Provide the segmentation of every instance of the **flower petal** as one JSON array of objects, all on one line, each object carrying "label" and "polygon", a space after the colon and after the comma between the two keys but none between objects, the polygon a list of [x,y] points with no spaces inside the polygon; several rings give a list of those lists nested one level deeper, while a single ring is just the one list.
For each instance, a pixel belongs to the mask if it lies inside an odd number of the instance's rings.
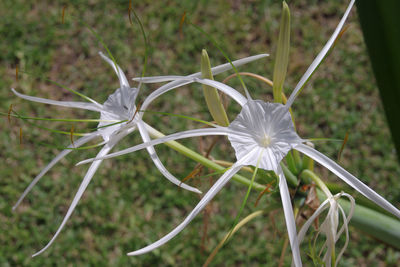
[{"label": "flower petal", "polygon": [[295,147],[295,149],[301,152],[323,165],[340,178],[356,190],[375,203],[393,214],[399,218],[400,218],[400,211],[385,199],[378,194],[358,179],[332,160],[323,154],[312,148],[302,144]]},{"label": "flower petal", "polygon": [[[44,168],[42,170],[33,180],[25,190],[16,203],[12,208],[12,210],[15,210],[19,205],[25,197],[31,190],[48,171],[59,161],[71,152],[74,150],[72,149],[66,149],[61,152]],[[82,137],[75,141],[73,145],[68,146],[68,148],[75,148],[79,147],[95,138],[96,137],[100,135],[100,133],[99,132],[95,132],[87,136]]]},{"label": "flower petal", "polygon": [[[190,186],[184,183],[183,183],[169,172],[163,164],[159,158],[153,146],[149,146],[146,148],[150,156],[157,168],[168,180],[176,185],[185,189],[196,193],[201,194],[202,192],[196,188]],[[147,142],[151,141],[151,139],[148,132],[147,131],[143,122],[141,120],[137,123],[140,134],[142,138],[143,142]]]},{"label": "flower petal", "polygon": [[124,73],[120,67],[109,58],[106,56],[101,52],[99,52],[99,54],[114,70],[117,75],[120,82],[120,88],[121,88],[125,87],[130,88],[130,86],[128,82]]},{"label": "flower petal", "polygon": [[13,88],[12,87],[12,92],[19,97],[30,101],[36,102],[53,105],[65,107],[76,108],[94,111],[100,112],[102,111],[102,107],[92,103],[81,102],[69,101],[59,101],[42,98],[25,95],[18,92]]},{"label": "flower petal", "polygon": [[282,203],[289,239],[292,251],[293,257],[293,261],[296,267],[301,267],[302,265],[298,239],[297,238],[297,232],[296,227],[291,200],[287,184],[282,170],[279,164],[278,165],[277,175],[279,176],[279,186]]},{"label": "flower petal", "polygon": [[234,89],[224,84],[219,82],[206,79],[202,79],[194,77],[182,76],[179,79],[162,86],[150,94],[143,103],[141,109],[144,110],[148,107],[151,102],[158,97],[163,94],[178,87],[186,85],[191,83],[196,82],[212,86],[233,98],[237,102],[242,106],[248,101],[244,96]]},{"label": "flower petal", "polygon": [[[49,248],[54,241],[57,237],[65,225],[74,210],[95,173],[102,162],[102,160],[99,160],[92,163],[87,172],[68,210],[61,224],[56,232],[52,238],[46,246],[42,249],[36,253],[31,256],[34,257],[42,253]],[[124,130],[125,131],[115,135],[109,142],[105,144],[103,148],[101,149],[97,155],[97,157],[101,157],[107,155],[110,150],[124,137],[129,134],[131,129]]]},{"label": "flower petal", "polygon": [[299,244],[301,244],[309,228],[313,223],[316,218],[325,210],[329,207],[329,199],[326,199],[318,208],[303,225],[298,234],[298,238]]},{"label": "flower petal", "polygon": [[[172,75],[168,76],[161,76],[134,78],[132,80],[144,83],[156,83],[161,82],[172,81],[181,76],[177,76]],[[269,54],[260,54],[258,55],[252,56],[233,61],[232,64],[236,67],[240,66],[265,57],[269,56]],[[212,74],[215,75],[219,74],[228,70],[232,69],[232,65],[230,63],[226,63],[221,65],[211,68]],[[200,78],[201,76],[201,72],[197,72],[188,76],[189,77],[195,77]]]},{"label": "flower petal", "polygon": [[296,86],[289,98],[286,104],[287,107],[289,108],[292,104],[300,90],[302,89],[304,85],[308,80],[317,68],[331,48],[340,32],[348,16],[355,1],[356,0],[351,0],[341,20],[337,26],[334,32],[330,38],[317,56],[308,68]]},{"label": "flower petal", "polygon": [[[197,215],[213,198],[225,185],[242,167],[242,161],[238,161],[220,177],[217,181],[209,190],[196,206],[185,219],[184,221],[168,234],[162,238],[155,242],[141,249],[128,253],[128,256],[132,256],[144,254],[149,252],[161,246],[173,238],[183,230]],[[249,156],[253,156],[254,153],[259,152],[254,150],[250,154],[249,152]]]},{"label": "flower petal", "polygon": [[78,163],[77,165],[79,165],[95,161],[101,159],[101,160],[110,158],[115,157],[126,154],[152,146],[170,141],[180,139],[191,137],[203,136],[212,135],[226,135],[231,132],[227,128],[223,127],[216,128],[212,128],[200,129],[191,130],[180,132],[163,137],[144,143],[113,153],[103,157],[98,157],[85,160]]}]

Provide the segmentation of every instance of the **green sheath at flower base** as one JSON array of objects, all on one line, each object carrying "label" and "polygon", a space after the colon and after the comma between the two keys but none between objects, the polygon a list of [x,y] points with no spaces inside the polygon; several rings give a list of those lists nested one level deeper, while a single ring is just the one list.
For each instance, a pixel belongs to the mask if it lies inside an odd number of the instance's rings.
[{"label": "green sheath at flower base", "polygon": [[[229,121],[220,97],[218,91],[214,88],[210,86],[202,84],[204,96],[209,110],[209,111],[213,118],[217,123],[218,125],[225,126],[229,126]],[[207,52],[204,48],[202,51],[201,64],[201,68],[202,78],[213,80],[213,76],[211,70],[211,64]]]},{"label": "green sheath at flower base", "polygon": [[285,1],[283,3],[281,19],[276,56],[274,67],[273,80],[273,90],[274,102],[278,103],[282,103],[282,89],[287,71],[288,61],[289,57],[290,39],[290,11],[288,6]]}]

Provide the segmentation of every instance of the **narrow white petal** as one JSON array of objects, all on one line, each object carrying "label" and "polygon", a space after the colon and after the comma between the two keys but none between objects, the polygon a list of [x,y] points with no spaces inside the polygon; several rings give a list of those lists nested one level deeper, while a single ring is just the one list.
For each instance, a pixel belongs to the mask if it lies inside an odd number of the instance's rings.
[{"label": "narrow white petal", "polygon": [[[16,203],[12,208],[12,210],[15,210],[19,205],[25,197],[31,190],[48,171],[59,161],[71,152],[74,150],[72,149],[66,149],[61,152],[44,168],[42,170],[33,180],[25,190]],[[80,138],[74,142],[74,145],[71,144],[68,148],[77,148],[90,141],[101,134],[98,133],[98,131],[87,136]]]},{"label": "narrow white petal", "polygon": [[329,199],[326,199],[318,208],[312,215],[304,224],[300,230],[298,234],[298,240],[300,245],[304,239],[305,235],[307,232],[309,228],[313,223],[316,218],[325,210],[330,206],[328,205]]},{"label": "narrow white petal", "polygon": [[99,55],[113,68],[119,79],[120,83],[120,88],[121,88],[125,87],[130,88],[130,86],[128,82],[124,73],[120,67],[109,58],[106,56],[101,52],[99,52]]},{"label": "narrow white petal", "polygon": [[[149,252],[161,246],[173,238],[183,230],[197,215],[213,198],[225,185],[242,167],[242,161],[238,161],[220,177],[214,185],[210,189],[186,218],[184,221],[168,234],[159,240],[141,249],[128,253],[129,256],[141,255]],[[254,153],[249,153],[249,156],[253,156]]]},{"label": "narrow white petal", "polygon": [[[347,219],[347,224],[349,223],[354,213],[355,203],[355,202],[354,198],[350,195],[346,193],[339,193],[344,196],[345,196],[349,199],[350,205],[349,214],[348,212]],[[343,233],[344,229],[344,224],[340,229],[337,234],[337,241],[342,233]]]},{"label": "narrow white petal", "polygon": [[106,159],[126,154],[152,146],[170,141],[180,139],[191,137],[203,136],[214,135],[226,135],[231,132],[227,128],[223,127],[217,127],[219,128],[214,128],[198,129],[185,131],[173,134],[153,140],[149,142],[144,143],[113,153],[103,157],[98,157],[90,159],[85,160],[78,163],[77,165],[79,165],[87,163],[101,159]]},{"label": "narrow white petal", "polygon": [[[201,191],[184,183],[183,183],[169,172],[163,164],[159,158],[153,146],[149,146],[148,145],[147,150],[150,156],[157,168],[164,176],[166,178],[171,182],[178,186],[190,191],[200,194],[202,193]],[[140,121],[137,123],[140,134],[142,138],[143,142],[147,142],[151,141],[151,139],[148,133],[144,124],[144,122]]]},{"label": "narrow white petal", "polygon": [[[338,207],[342,215],[343,219],[343,226],[345,230],[346,238],[345,243],[343,247],[339,253],[336,259],[335,263],[335,267],[336,267],[342,256],[348,245],[349,241],[349,237],[348,224],[350,220],[350,218],[346,217],[346,215],[344,211],[340,205]],[[338,240],[340,236],[340,234],[338,234],[337,239]]]},{"label": "narrow white petal", "polygon": [[[46,246],[42,249],[36,253],[31,256],[33,257],[37,256],[42,253],[49,248],[54,241],[57,237],[65,225],[74,210],[83,194],[92,178],[100,165],[102,161],[103,160],[99,160],[92,163],[85,176],[72,202],[61,224],[56,232],[52,238]],[[98,154],[99,157],[106,155],[112,148],[113,147],[108,145],[110,144],[106,144],[100,151]]]},{"label": "narrow white petal", "polygon": [[173,81],[182,77],[181,75],[168,75],[164,76],[158,76],[146,77],[142,77],[132,78],[133,82],[134,81],[145,83],[157,83]]},{"label": "narrow white petal", "polygon": [[[138,81],[145,83],[154,83],[170,81],[174,80],[178,77],[182,77],[180,76],[176,76],[170,75],[172,76],[158,76],[150,77],[134,78],[131,80]],[[252,56],[237,60],[236,60],[232,62],[235,67],[237,67],[265,57],[269,56],[269,54],[261,54],[253,56]],[[226,71],[232,69],[232,65],[230,63],[227,63],[211,68],[212,75],[216,75]],[[202,76],[201,73],[202,72],[199,72],[189,75],[189,77],[195,77],[199,78]]]},{"label": "narrow white petal", "polygon": [[303,153],[316,161],[327,168],[336,175],[356,190],[375,203],[396,216],[400,219],[400,211],[385,199],[378,194],[366,185],[335,162],[323,154],[312,148],[306,145],[301,144],[295,147],[295,149]]},{"label": "narrow white petal", "polygon": [[334,43],[335,40],[339,34],[348,16],[355,1],[356,0],[351,0],[341,20],[337,26],[334,32],[323,48],[311,64],[298,83],[289,98],[286,104],[287,107],[290,107],[295,99],[297,95],[300,90],[310,77],[321,62],[324,58]]},{"label": "narrow white petal", "polygon": [[301,267],[302,265],[298,239],[297,238],[297,232],[296,227],[291,200],[287,184],[282,170],[279,164],[278,165],[277,175],[279,176],[279,186],[280,192],[286,224],[290,243],[292,252],[294,265],[297,267]]},{"label": "narrow white petal", "polygon": [[53,105],[65,107],[76,108],[88,110],[95,111],[99,112],[102,111],[102,106],[99,107],[99,106],[92,103],[81,102],[69,101],[59,101],[42,98],[25,95],[18,92],[13,88],[12,87],[12,92],[19,97],[30,101],[36,102]]},{"label": "narrow white petal", "polygon": [[181,76],[180,78],[159,88],[151,93],[146,99],[143,103],[141,109],[144,110],[150,105],[150,103],[163,94],[178,87],[180,87],[192,83],[196,82],[212,86],[231,97],[242,106],[248,101],[244,96],[234,89],[222,83],[215,81],[206,79],[202,79],[195,77],[185,76]]}]

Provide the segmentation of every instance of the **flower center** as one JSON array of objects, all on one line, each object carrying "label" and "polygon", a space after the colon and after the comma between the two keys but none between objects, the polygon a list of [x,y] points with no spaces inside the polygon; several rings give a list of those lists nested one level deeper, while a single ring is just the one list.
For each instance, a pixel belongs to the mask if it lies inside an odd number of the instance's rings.
[{"label": "flower center", "polygon": [[268,147],[270,145],[271,141],[271,137],[269,135],[265,134],[264,134],[260,141],[260,145],[264,147]]}]

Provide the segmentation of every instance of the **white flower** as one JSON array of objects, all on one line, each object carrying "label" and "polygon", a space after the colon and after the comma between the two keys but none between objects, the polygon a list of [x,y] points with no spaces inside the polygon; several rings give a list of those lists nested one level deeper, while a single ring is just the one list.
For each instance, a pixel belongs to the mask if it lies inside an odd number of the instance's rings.
[{"label": "white flower", "polygon": [[[268,170],[274,170],[279,177],[279,186],[288,233],[293,255],[294,265],[302,266],[296,228],[291,201],[286,181],[279,163],[289,150],[295,149],[310,157],[330,170],[340,178],[359,192],[377,204],[400,218],[400,211],[354,176],[330,159],[316,150],[304,144],[307,140],[302,140],[295,132],[291,119],[289,108],[302,88],[323,59],[335,41],[354,3],[351,1],[342,19],[331,37],[300,80],[285,105],[268,103],[257,100],[247,99],[235,90],[224,84],[211,80],[176,76],[168,77],[164,80],[176,79],[175,83],[184,82],[197,82],[211,86],[227,94],[242,106],[242,111],[228,127],[215,126],[214,128],[190,130],[174,134],[132,147],[109,155],[105,157],[100,157],[83,161],[77,164],[85,163],[101,159],[109,158],[143,149],[151,145],[157,145],[168,141],[197,136],[218,135],[226,135],[235,149],[237,160],[217,181],[209,190],[181,224],[161,239],[141,249],[128,253],[128,255],[140,255],[151,251],[167,242],[174,237],[186,227],[207,204],[242,167],[246,165],[256,166],[260,162],[259,167]],[[142,109],[146,109],[147,105],[151,102],[152,96],[158,96],[173,87],[167,85],[153,92],[148,98],[148,102],[142,105]],[[162,76],[154,79],[149,78],[148,81],[163,81]]]},{"label": "white flower", "polygon": [[[303,225],[298,234],[298,240],[300,244],[303,240],[306,233],[317,217],[321,215],[323,211],[329,208],[327,215],[318,230],[314,242],[315,247],[315,242],[320,233],[322,233],[326,236],[326,240],[322,246],[318,256],[326,249],[323,259],[325,266],[332,266],[332,256],[335,256],[334,265],[336,267],[347,246],[349,241],[349,236],[348,225],[353,215],[355,204],[354,198],[350,195],[344,192],[329,196]],[[339,239],[343,232],[345,232],[346,238],[345,243],[336,258],[335,253],[335,244]],[[350,208],[347,216],[338,201],[343,196],[348,198],[350,202]],[[342,216],[343,226],[338,230],[340,213]]]},{"label": "white flower", "polygon": [[[97,155],[97,157],[101,157],[106,156],[113,147],[123,138],[127,135],[138,129],[143,141],[144,142],[150,142],[149,132],[154,131],[154,129],[143,121],[141,115],[136,116],[137,109],[135,103],[139,90],[136,88],[131,88],[122,70],[111,60],[100,52],[100,56],[111,65],[119,78],[120,86],[113,94],[111,94],[103,105],[99,104],[95,100],[85,97],[92,103],[65,101],[57,101],[24,95],[12,89],[17,96],[30,101],[66,107],[77,108],[100,112],[100,121],[98,126],[98,130],[83,137],[77,140],[65,150],[56,156],[34,179],[24,192],[13,208],[15,209],[38,181],[59,161],[73,150],[72,148],[77,148],[99,136],[104,139],[104,145]],[[93,163],[89,168],[62,222],[55,234],[47,245],[41,250],[32,256],[36,256],[45,251],[55,240],[68,220],[102,161],[102,159]],[[158,169],[166,178],[175,184],[183,188],[198,193],[202,193],[197,189],[183,183],[171,174],[165,167],[160,160],[153,146],[146,147],[151,158]],[[233,62],[236,67],[267,56],[266,54],[262,54],[242,59]],[[228,63],[212,68],[213,75],[223,72],[233,67]],[[168,84],[169,87],[180,86],[188,82],[185,81],[181,82],[173,82]],[[187,77],[200,77],[202,73],[195,73]],[[152,100],[158,97],[153,95]],[[148,100],[143,102],[148,104]],[[113,125],[109,124],[117,123]]]}]

